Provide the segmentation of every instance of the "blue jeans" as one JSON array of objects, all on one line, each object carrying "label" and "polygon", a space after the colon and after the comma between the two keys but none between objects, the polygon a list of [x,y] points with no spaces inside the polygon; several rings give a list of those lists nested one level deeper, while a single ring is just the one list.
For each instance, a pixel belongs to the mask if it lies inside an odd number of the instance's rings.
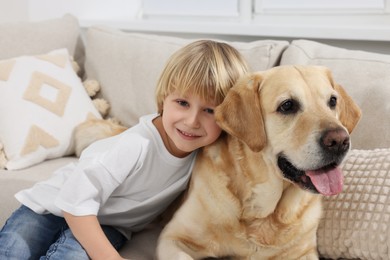
[{"label": "blue jeans", "polygon": [[[51,214],[40,215],[22,205],[18,210],[16,210],[8,220],[0,232],[0,259],[15,260],[34,259],[59,259],[64,260],[85,259],[89,259],[88,255],[73,235],[64,218],[55,216]],[[108,239],[117,250],[123,246],[127,239],[117,230],[109,226],[101,226]]]}]

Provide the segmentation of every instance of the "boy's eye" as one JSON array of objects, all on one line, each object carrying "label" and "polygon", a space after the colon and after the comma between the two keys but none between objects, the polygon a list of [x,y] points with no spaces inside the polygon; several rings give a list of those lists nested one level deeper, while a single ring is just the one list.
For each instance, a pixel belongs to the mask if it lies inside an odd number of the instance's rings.
[{"label": "boy's eye", "polygon": [[189,106],[189,103],[187,101],[183,100],[177,100],[176,102],[181,106],[185,107]]},{"label": "boy's eye", "polygon": [[205,112],[210,114],[214,114],[214,109],[208,108],[207,109],[206,107]]}]

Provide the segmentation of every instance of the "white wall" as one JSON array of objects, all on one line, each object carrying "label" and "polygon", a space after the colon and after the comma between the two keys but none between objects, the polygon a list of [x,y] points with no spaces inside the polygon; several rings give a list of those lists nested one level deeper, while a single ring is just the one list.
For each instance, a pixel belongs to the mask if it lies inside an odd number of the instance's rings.
[{"label": "white wall", "polygon": [[[194,38],[201,37],[209,37],[240,41],[249,41],[261,39],[280,39],[291,40],[299,38],[313,39],[325,43],[346,48],[378,52],[390,54],[390,7],[390,0],[375,0],[376,6],[380,7],[382,2],[382,8],[355,9],[347,8],[334,10],[334,8],[320,9],[312,6],[314,0],[298,0],[302,4],[300,11],[296,11],[296,5],[291,8],[273,6],[269,3],[276,3],[274,0],[239,0],[241,12],[237,17],[224,18],[220,16],[216,17],[197,17],[200,19],[181,15],[149,17],[141,12],[141,0],[4,0],[0,0],[0,22],[21,21],[32,21],[57,17],[61,16],[65,13],[72,13],[80,19],[81,26],[86,27],[96,24],[104,24],[125,30],[163,34]],[[354,21],[350,26],[336,20],[355,20],[358,24],[354,27]],[[354,3],[361,3],[367,0],[351,1],[342,0],[345,2]],[[287,0],[278,0],[278,3],[291,3]],[[166,0],[142,0],[150,2],[157,2]],[[338,33],[334,33],[333,28],[340,29]],[[329,7],[329,1],[323,0]],[[319,33],[322,29],[325,33]],[[341,0],[332,1],[336,3]]]},{"label": "white wall", "polygon": [[28,14],[28,9],[29,5],[28,4],[29,0],[0,0],[0,22],[25,21],[29,19]]}]

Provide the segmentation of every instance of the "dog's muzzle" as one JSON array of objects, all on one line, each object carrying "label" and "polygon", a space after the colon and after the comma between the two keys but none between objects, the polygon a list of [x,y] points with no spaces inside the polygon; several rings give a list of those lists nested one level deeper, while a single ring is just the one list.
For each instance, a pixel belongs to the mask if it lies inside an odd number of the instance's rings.
[{"label": "dog's muzzle", "polygon": [[319,162],[320,167],[316,169],[298,169],[282,152],[278,155],[277,160],[278,166],[282,172],[284,177],[306,190],[316,193],[320,193],[327,196],[334,195],[342,192],[343,184],[343,175],[340,166],[340,164],[349,150],[350,146],[350,141],[349,134],[342,128],[333,129],[324,131],[319,141],[321,149],[321,162]]}]

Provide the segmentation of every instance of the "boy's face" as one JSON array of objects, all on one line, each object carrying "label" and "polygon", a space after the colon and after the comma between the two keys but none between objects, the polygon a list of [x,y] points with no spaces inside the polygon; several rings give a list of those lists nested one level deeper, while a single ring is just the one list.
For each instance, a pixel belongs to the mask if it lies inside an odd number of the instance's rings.
[{"label": "boy's face", "polygon": [[221,128],[215,123],[214,113],[215,103],[201,99],[200,97],[191,93],[182,94],[178,92],[173,92],[165,98],[163,108],[162,122],[165,131],[168,136],[168,150],[174,150],[170,152],[179,157],[182,157],[199,148],[212,143],[218,138],[221,133]]}]

